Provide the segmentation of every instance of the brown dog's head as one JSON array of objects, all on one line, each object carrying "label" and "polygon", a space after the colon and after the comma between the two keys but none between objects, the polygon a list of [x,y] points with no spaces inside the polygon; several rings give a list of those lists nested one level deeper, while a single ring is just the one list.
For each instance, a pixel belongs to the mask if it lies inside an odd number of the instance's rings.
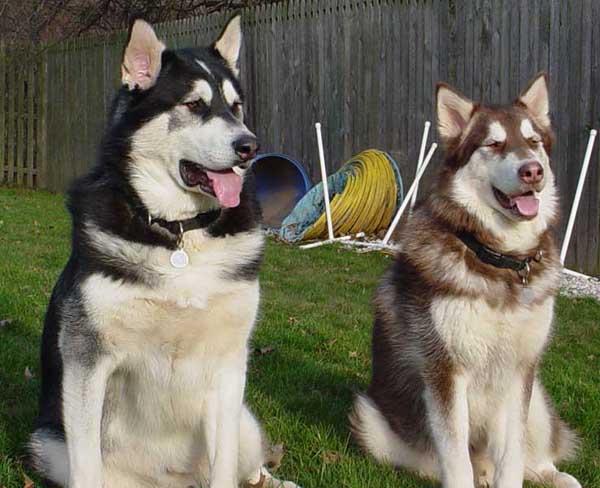
[{"label": "brown dog's head", "polygon": [[553,136],[549,114],[549,101],[546,74],[541,74],[534,78],[515,102],[506,106],[484,106],[471,101],[446,84],[439,84],[437,90],[438,130],[446,148],[446,174],[450,175],[449,190],[451,198],[479,220],[498,237],[504,240],[508,232],[542,232],[555,218],[557,207],[555,184],[549,156],[553,140]]}]

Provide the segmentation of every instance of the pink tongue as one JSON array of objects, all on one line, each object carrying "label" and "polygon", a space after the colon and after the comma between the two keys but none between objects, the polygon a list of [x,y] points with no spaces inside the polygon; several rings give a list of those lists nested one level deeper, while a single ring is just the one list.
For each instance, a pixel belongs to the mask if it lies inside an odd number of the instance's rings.
[{"label": "pink tongue", "polygon": [[522,216],[529,217],[534,217],[538,214],[539,208],[539,200],[532,195],[523,195],[511,199],[513,204],[515,205],[518,211]]},{"label": "pink tongue", "polygon": [[238,207],[240,201],[240,195],[242,188],[242,178],[234,172],[218,173],[206,171],[208,177],[212,183],[213,189],[219,201],[223,207],[228,208]]}]

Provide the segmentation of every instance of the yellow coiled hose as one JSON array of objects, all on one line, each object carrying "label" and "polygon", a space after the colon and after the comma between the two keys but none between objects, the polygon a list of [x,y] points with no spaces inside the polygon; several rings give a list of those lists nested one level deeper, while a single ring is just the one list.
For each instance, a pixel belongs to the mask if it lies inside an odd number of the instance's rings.
[{"label": "yellow coiled hose", "polygon": [[[396,207],[398,188],[395,175],[387,156],[383,152],[371,149],[361,152],[345,164],[352,166],[346,185],[342,193],[336,194],[331,201],[331,211],[335,237],[363,232],[369,235],[389,227]],[[310,228],[304,233],[303,240],[327,239],[327,226],[326,216],[324,212]]]}]

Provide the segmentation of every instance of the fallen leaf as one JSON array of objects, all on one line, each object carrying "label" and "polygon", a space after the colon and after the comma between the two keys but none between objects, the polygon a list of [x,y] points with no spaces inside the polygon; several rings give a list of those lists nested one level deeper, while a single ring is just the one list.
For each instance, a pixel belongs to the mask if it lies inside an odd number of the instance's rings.
[{"label": "fallen leaf", "polygon": [[301,321],[298,318],[291,316],[288,319],[288,323],[291,324],[297,324]]},{"label": "fallen leaf", "polygon": [[283,443],[279,443],[271,446],[270,447],[266,457],[266,466],[272,471],[276,471],[281,465],[282,459],[285,452]]},{"label": "fallen leaf", "polygon": [[337,339],[334,338],[334,339],[329,340],[327,343],[328,346],[333,346],[336,342],[337,344]]},{"label": "fallen leaf", "polygon": [[26,380],[31,380],[34,378],[34,374],[33,374],[28,366],[25,368],[24,375]]},{"label": "fallen leaf", "polygon": [[265,355],[269,354],[274,351],[274,348],[270,346],[267,346],[259,348],[256,349],[256,353],[260,355]]},{"label": "fallen leaf", "polygon": [[332,464],[337,462],[341,460],[342,456],[339,452],[335,451],[324,451],[322,454],[322,458],[325,463],[328,464]]},{"label": "fallen leaf", "polygon": [[34,488],[34,482],[25,474],[23,474],[23,479],[24,485],[23,483],[23,488]]},{"label": "fallen leaf", "polygon": [[358,352],[356,351],[351,351],[350,353],[349,351],[348,357],[351,358],[357,358],[358,356]]}]

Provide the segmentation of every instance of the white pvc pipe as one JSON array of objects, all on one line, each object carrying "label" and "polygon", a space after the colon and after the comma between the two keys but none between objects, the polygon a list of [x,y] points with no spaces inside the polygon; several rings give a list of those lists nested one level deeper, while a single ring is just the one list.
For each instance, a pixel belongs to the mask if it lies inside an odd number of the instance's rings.
[{"label": "white pvc pipe", "polygon": [[321,172],[325,205],[329,240],[333,240],[334,238],[333,226],[331,214],[329,194],[328,190],[327,173],[326,169],[321,128],[321,123],[317,122],[315,125],[317,134],[317,138]]},{"label": "white pvc pipe", "polygon": [[344,245],[351,245],[359,247],[369,248],[376,249],[381,249],[396,250],[398,246],[389,244],[383,244],[382,241],[359,241],[352,240],[348,241],[344,241]]},{"label": "white pvc pipe", "polygon": [[416,175],[414,180],[403,201],[386,234],[382,242],[386,246],[407,207],[413,194],[418,186],[420,180],[428,166],[437,147],[437,143],[433,143],[424,161]]},{"label": "white pvc pipe", "polygon": [[308,244],[299,246],[302,250],[310,249],[323,246],[324,245],[331,244],[340,241],[348,241],[353,238],[349,234],[348,236],[344,236],[332,239],[329,239]]},{"label": "white pvc pipe", "polygon": [[[416,175],[418,171],[422,165],[424,160],[426,145],[431,124],[430,121],[426,121],[424,127],[421,145],[419,153],[415,175]],[[413,195],[411,201],[410,210],[411,212],[416,202],[418,190],[418,185]]]},{"label": "white pvc pipe", "polygon": [[566,231],[561,250],[560,257],[561,264],[564,264],[570,241],[581,196],[587,173],[590,161],[595,140],[598,130],[592,129],[589,136],[588,143],[577,187],[568,222]]},{"label": "white pvc pipe", "polygon": [[566,268],[563,268],[563,273],[574,276],[587,279],[589,280],[594,279],[598,279],[591,276],[580,273]]}]

